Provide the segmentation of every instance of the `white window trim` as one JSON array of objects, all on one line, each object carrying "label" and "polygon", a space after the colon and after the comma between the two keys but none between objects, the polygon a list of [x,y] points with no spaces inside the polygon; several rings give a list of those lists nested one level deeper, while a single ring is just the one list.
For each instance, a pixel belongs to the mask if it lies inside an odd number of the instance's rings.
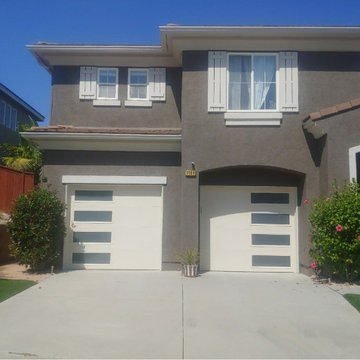
[{"label": "white window trim", "polygon": [[[146,101],[150,101],[149,98],[149,69],[147,68],[128,68],[128,86],[127,97],[128,101],[138,101],[142,102]],[[130,76],[132,71],[146,71],[147,77],[147,83],[146,88],[147,94],[146,98],[134,98],[130,97]],[[132,105],[135,106],[143,106],[141,105]],[[130,105],[126,105],[126,103],[124,104],[127,106],[132,106]]]},{"label": "white window trim", "polygon": [[[279,101],[279,53],[243,52],[228,52],[227,55],[227,94],[226,105],[227,109],[225,114],[230,113],[258,113],[256,114],[263,113],[279,113],[280,104]],[[254,80],[254,68],[253,64],[254,60],[254,56],[275,56],[276,60],[276,109],[265,109],[263,110],[259,109],[233,110],[229,110],[229,57],[237,55],[244,55],[251,56],[251,83],[253,86]],[[253,90],[251,86],[251,106],[253,106]]]},{"label": "white window trim", "polygon": [[167,185],[167,176],[99,176],[95,175],[91,176],[85,175],[62,175],[62,184],[102,184],[137,185],[141,184],[144,185]]},{"label": "white window trim", "polygon": [[121,102],[120,100],[110,99],[104,99],[100,98],[102,99],[94,99],[93,102],[93,106],[121,106]]},{"label": "white window trim", "polygon": [[280,126],[283,115],[281,112],[276,111],[270,112],[265,112],[255,111],[253,112],[227,112],[224,114],[225,124],[227,126]]},{"label": "white window trim", "polygon": [[[96,100],[117,100],[118,98],[118,68],[98,68],[97,71],[97,82],[96,86],[97,86]],[[100,97],[99,94],[100,75],[101,70],[115,70],[116,74],[115,94],[115,97],[113,98]]]},{"label": "white window trim", "polygon": [[151,100],[147,100],[143,99],[144,100],[125,100],[124,103],[125,107],[152,107],[152,102]]},{"label": "white window trim", "polygon": [[350,148],[349,149],[349,169],[350,181],[351,183],[354,179],[356,182],[357,176],[356,155],[356,154],[360,152],[360,145]]}]

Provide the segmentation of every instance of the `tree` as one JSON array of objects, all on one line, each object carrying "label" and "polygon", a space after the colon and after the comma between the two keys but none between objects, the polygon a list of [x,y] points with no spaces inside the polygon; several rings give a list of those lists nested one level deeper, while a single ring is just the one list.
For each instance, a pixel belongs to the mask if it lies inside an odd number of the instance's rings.
[{"label": "tree", "polygon": [[[33,172],[35,176],[35,184],[39,183],[41,171],[42,163],[42,156],[41,152],[38,147],[32,144],[28,141],[22,137],[20,139],[20,144],[18,145],[0,144],[1,148],[5,151],[5,156],[2,157],[2,161],[4,165],[10,168],[21,171]],[[26,130],[26,127],[22,126],[21,125],[20,130]]]},{"label": "tree", "polygon": [[11,217],[7,227],[11,237],[10,249],[12,254],[19,263],[30,266],[31,270],[36,271],[48,268],[52,265],[56,266],[61,264],[61,257],[65,233],[64,214],[64,205],[57,197],[55,193],[47,189],[35,188],[27,193],[19,196],[15,201],[11,211]]}]

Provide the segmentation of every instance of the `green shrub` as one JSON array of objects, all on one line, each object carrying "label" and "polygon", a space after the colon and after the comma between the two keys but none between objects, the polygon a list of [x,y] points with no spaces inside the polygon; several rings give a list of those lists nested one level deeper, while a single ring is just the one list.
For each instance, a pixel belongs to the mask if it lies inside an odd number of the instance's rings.
[{"label": "green shrub", "polygon": [[34,271],[49,269],[51,265],[57,266],[61,264],[61,259],[63,240],[65,235],[64,214],[64,205],[53,192],[45,189],[36,188],[25,194],[19,196],[15,201],[11,211],[11,217],[8,228],[11,238],[10,248],[12,254],[19,263],[30,266],[30,269]]},{"label": "green shrub", "polygon": [[339,188],[335,183],[329,197],[323,197],[315,200],[312,211],[309,216],[309,220],[312,226],[311,236],[313,247],[310,251],[310,255],[314,258],[314,262],[311,266],[325,275],[330,275],[340,280],[353,281],[360,278],[360,188],[358,184],[354,182]]}]

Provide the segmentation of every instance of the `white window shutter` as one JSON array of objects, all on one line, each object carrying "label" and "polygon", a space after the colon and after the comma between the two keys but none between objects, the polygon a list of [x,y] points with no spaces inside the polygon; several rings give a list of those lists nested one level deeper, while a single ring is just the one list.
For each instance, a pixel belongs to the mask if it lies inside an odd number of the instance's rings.
[{"label": "white window shutter", "polygon": [[97,68],[95,67],[80,67],[80,75],[79,94],[79,98],[82,99],[96,99],[96,88]]},{"label": "white window shutter", "polygon": [[223,51],[209,51],[208,58],[208,112],[225,112],[227,109],[227,53]]},{"label": "white window shutter", "polygon": [[166,69],[164,68],[150,68],[149,71],[149,99],[153,101],[165,101],[166,99]]},{"label": "white window shutter", "polygon": [[279,88],[280,96],[280,110],[284,112],[299,112],[298,87],[298,63],[297,52],[280,52],[279,60],[280,70]]}]

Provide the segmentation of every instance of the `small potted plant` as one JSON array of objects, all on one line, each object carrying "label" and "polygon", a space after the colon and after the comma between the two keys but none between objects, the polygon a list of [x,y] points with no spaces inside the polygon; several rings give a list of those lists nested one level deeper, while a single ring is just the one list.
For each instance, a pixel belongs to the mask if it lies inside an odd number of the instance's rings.
[{"label": "small potted plant", "polygon": [[199,253],[197,249],[185,249],[185,251],[175,257],[181,262],[183,271],[183,275],[186,277],[197,277],[198,275],[198,265]]}]

